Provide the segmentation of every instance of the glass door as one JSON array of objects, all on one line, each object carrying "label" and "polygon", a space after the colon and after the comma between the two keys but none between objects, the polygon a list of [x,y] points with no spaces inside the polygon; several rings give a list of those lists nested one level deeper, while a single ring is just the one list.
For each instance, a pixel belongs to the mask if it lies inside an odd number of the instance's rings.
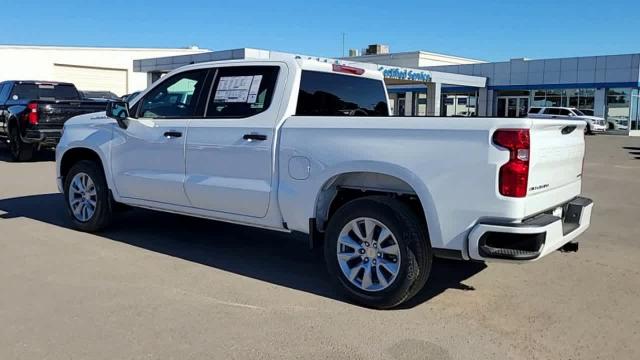
[{"label": "glass door", "polygon": [[522,97],[518,99],[518,112],[517,117],[527,117],[528,113],[529,105],[528,107],[529,101],[529,99],[525,97]]},{"label": "glass door", "polygon": [[528,115],[529,103],[529,97],[499,97],[497,100],[496,117],[508,117],[512,118],[525,117]]},{"label": "glass door", "polygon": [[507,112],[506,117],[512,118],[517,117],[518,113],[518,98],[508,98],[507,101]]},{"label": "glass door", "polygon": [[507,98],[498,98],[497,101],[497,107],[496,116],[499,117],[506,117],[506,106]]}]

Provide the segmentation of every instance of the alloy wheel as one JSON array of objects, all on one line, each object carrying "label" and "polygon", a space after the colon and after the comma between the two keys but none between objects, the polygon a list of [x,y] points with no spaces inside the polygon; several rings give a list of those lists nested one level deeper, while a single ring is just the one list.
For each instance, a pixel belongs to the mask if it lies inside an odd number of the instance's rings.
[{"label": "alloy wheel", "polygon": [[345,277],[349,280],[351,284],[362,290],[374,292],[383,290],[389,287],[396,279],[400,269],[401,255],[399,246],[395,236],[386,225],[375,219],[366,217],[362,217],[353,220],[346,224],[340,233],[337,243],[337,256],[339,265]]},{"label": "alloy wheel", "polygon": [[70,208],[75,218],[81,222],[85,222],[91,219],[96,211],[97,201],[97,191],[94,183],[88,174],[80,172],[76,174],[70,182],[68,194],[68,200]]}]

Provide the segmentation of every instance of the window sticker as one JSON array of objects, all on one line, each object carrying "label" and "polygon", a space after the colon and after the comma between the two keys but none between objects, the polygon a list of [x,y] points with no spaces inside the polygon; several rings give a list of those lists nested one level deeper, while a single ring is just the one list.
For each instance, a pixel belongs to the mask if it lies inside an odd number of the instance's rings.
[{"label": "window sticker", "polygon": [[252,104],[256,102],[258,93],[262,79],[263,75],[255,75],[257,76],[253,76],[253,80],[251,84],[248,96],[248,98],[247,102]]},{"label": "window sticker", "polygon": [[262,78],[262,75],[257,75],[255,76],[237,76],[221,77],[214,97],[214,102],[233,103],[255,103]]}]

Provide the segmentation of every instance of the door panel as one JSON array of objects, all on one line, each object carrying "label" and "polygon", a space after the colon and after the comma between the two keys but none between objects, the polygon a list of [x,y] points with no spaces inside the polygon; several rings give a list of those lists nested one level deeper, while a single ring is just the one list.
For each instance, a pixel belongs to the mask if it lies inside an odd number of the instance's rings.
[{"label": "door panel", "polygon": [[114,142],[112,148],[112,171],[116,188],[119,196],[129,198],[146,200],[175,205],[191,206],[184,191],[185,169],[185,148],[188,122],[190,118],[205,116],[203,107],[199,106],[201,90],[206,88],[208,69],[199,69],[176,74],[162,81],[145,95],[134,107],[137,111],[138,118],[130,118],[126,129],[115,126]]},{"label": "door panel", "polygon": [[286,82],[287,72],[284,64],[265,66],[243,66],[219,68],[212,86],[207,106],[207,119],[192,119],[189,123],[186,147],[186,168],[185,191],[192,206],[218,212],[255,217],[263,217],[267,214],[272,188],[272,181],[274,130]]},{"label": "door panel", "polygon": [[[185,135],[187,130],[187,119],[130,119],[128,129],[115,128],[115,140],[112,147],[112,171],[117,191],[121,197],[140,199],[187,206],[189,205],[183,187],[185,173],[184,156]],[[182,137],[169,137],[164,135],[168,132],[183,133]]]},{"label": "door panel", "polygon": [[[220,120],[213,124],[208,120],[192,120],[190,124],[186,154],[187,154],[185,190],[193,206],[209,210],[258,217],[266,216],[271,188],[271,156],[273,141],[273,126],[260,126],[252,120]],[[243,139],[244,135],[251,133],[267,135],[266,141],[251,141]]]}]

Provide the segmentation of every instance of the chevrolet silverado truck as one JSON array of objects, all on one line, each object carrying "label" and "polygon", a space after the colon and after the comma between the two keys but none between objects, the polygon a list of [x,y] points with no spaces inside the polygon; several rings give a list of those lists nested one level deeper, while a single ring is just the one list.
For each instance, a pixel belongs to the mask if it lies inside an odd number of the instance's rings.
[{"label": "chevrolet silverado truck", "polygon": [[92,113],[106,108],[106,103],[102,103],[83,99],[73,84],[56,82],[26,81],[6,81],[0,83],[0,138],[9,144],[11,155],[14,161],[27,161],[32,159],[34,152],[43,148],[55,148],[61,136],[61,132],[64,122],[74,116],[87,113]]},{"label": "chevrolet silverado truck", "polygon": [[309,234],[311,246],[322,244],[327,269],[335,283],[352,301],[372,308],[387,309],[409,300],[427,284],[433,258],[520,263],[535,261],[557,250],[577,250],[576,238],[589,227],[593,201],[580,196],[584,153],[584,122],[552,119],[548,120],[497,118],[391,117],[382,73],[353,63],[326,62],[299,57],[270,55],[269,59],[222,61],[190,65],[171,72],[130,102],[110,102],[105,112],[80,116],[67,122],[56,153],[58,190],[62,191],[72,226],[91,233],[106,228],[120,204],[276,230]]}]

